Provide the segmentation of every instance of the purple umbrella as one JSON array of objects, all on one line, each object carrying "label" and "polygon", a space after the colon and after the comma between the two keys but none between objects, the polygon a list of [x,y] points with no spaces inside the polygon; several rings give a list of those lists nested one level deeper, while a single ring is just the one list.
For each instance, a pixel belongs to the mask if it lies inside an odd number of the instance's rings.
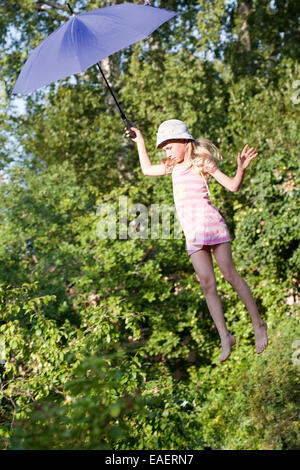
[{"label": "purple umbrella", "polygon": [[96,63],[111,93],[125,123],[128,127],[128,121],[104,75],[98,62],[114,53],[147,37],[162,24],[175,16],[175,12],[146,5],[139,5],[127,3],[107,7],[76,15],[75,16],[69,4],[68,5],[72,14],[71,18],[58,28],[35,48],[24,65],[14,86],[13,93],[27,94],[50,83],[76,73],[82,72]]}]

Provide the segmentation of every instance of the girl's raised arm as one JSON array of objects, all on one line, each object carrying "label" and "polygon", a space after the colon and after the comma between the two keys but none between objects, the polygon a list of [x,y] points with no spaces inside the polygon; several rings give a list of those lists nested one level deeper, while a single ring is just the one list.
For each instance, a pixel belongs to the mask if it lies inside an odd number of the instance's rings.
[{"label": "girl's raised arm", "polygon": [[233,178],[228,177],[225,173],[221,172],[217,167],[212,173],[210,173],[216,180],[216,181],[227,189],[232,192],[234,192],[238,191],[238,189]]},{"label": "girl's raised arm", "polygon": [[[143,136],[141,132],[137,127],[131,126],[130,129],[125,128],[125,135],[131,138],[132,141],[136,143],[140,162],[141,168],[144,175],[151,176],[160,176],[166,174],[166,170],[164,162],[153,166],[148,155]],[[136,135],[134,138],[130,137],[130,130],[134,131]]]},{"label": "girl's raised arm", "polygon": [[236,174],[234,178],[231,178],[222,172],[215,166],[213,170],[210,174],[222,185],[229,190],[233,192],[237,192],[240,188],[242,184],[245,172],[250,163],[258,154],[255,148],[251,147],[248,151],[248,144],[246,144],[241,154],[238,152],[238,161],[237,159],[238,166]]}]

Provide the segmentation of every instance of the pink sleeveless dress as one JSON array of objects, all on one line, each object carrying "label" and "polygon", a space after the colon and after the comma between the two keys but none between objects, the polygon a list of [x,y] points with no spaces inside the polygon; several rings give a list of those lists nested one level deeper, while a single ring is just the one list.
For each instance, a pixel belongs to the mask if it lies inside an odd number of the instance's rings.
[{"label": "pink sleeveless dress", "polygon": [[175,206],[180,224],[186,239],[186,248],[189,256],[193,253],[201,249],[205,245],[212,245],[230,241],[230,235],[226,224],[219,212],[212,204],[209,197],[210,193],[206,181],[201,171],[201,176],[196,174],[192,168],[187,168],[176,165],[172,172],[173,193]]}]

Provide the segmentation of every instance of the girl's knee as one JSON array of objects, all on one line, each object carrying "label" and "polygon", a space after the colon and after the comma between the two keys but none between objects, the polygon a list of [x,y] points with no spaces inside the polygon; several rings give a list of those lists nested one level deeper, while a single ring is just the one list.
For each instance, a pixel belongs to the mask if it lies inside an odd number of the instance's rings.
[{"label": "girl's knee", "polygon": [[223,275],[226,281],[231,284],[235,284],[238,280],[240,277],[240,276],[236,270],[237,269],[233,269],[223,272]]},{"label": "girl's knee", "polygon": [[217,287],[215,279],[211,278],[200,278],[199,281],[204,294],[208,294],[213,293],[217,291]]}]

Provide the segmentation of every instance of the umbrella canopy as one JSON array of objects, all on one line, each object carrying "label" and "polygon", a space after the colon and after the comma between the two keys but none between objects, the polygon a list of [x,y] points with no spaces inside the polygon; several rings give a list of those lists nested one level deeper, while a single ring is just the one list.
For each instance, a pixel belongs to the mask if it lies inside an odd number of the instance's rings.
[{"label": "umbrella canopy", "polygon": [[74,15],[60,27],[51,34],[34,49],[24,65],[13,89],[13,93],[27,94],[56,80],[61,79],[73,74],[85,71],[89,67],[112,54],[147,37],[162,24],[175,16],[175,12],[146,5],[139,5],[127,3],[107,7],[80,14]]}]

